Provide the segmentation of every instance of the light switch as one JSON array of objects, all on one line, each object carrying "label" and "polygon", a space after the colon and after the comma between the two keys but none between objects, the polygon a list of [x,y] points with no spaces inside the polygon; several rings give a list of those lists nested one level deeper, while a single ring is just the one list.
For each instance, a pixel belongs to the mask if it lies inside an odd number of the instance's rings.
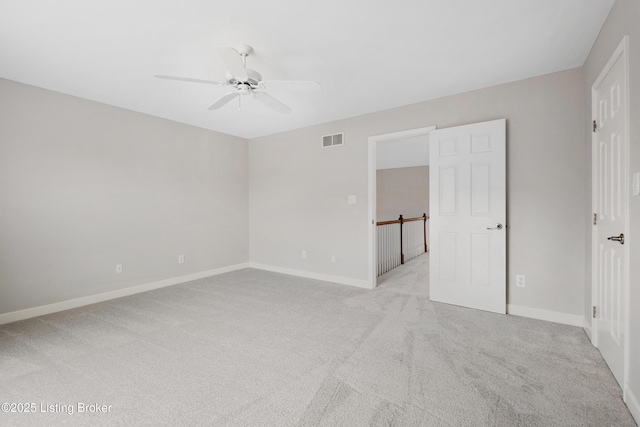
[{"label": "light switch", "polygon": [[356,204],[356,196],[354,195],[349,195],[348,198],[348,204]]},{"label": "light switch", "polygon": [[635,172],[634,174],[633,172],[632,183],[632,193],[635,197],[640,195],[640,172]]}]

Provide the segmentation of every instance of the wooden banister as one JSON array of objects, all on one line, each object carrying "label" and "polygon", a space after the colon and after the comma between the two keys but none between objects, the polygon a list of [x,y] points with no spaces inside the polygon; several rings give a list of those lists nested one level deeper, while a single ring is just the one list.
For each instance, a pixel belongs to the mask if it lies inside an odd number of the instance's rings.
[{"label": "wooden banister", "polygon": [[[403,218],[402,222],[419,221],[425,221],[429,219],[429,218],[426,214],[426,212],[423,216],[412,218]],[[393,224],[400,224],[401,220],[399,218],[398,220],[382,221],[376,222],[377,226]]]}]

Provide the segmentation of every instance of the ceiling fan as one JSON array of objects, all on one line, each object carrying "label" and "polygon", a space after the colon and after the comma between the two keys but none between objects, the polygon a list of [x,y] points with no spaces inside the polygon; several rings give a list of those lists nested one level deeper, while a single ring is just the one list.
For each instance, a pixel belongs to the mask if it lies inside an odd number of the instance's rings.
[{"label": "ceiling fan", "polygon": [[287,114],[291,112],[291,108],[271,96],[267,91],[320,91],[320,84],[314,81],[264,81],[259,73],[246,67],[246,59],[254,49],[250,45],[241,45],[236,49],[229,47],[219,47],[218,51],[227,68],[226,79],[222,82],[210,80],[164,75],[156,75],[157,78],[222,86],[231,86],[235,91],[223,96],[207,109],[216,110],[237,98],[239,105],[243,96],[249,95],[280,113]]}]

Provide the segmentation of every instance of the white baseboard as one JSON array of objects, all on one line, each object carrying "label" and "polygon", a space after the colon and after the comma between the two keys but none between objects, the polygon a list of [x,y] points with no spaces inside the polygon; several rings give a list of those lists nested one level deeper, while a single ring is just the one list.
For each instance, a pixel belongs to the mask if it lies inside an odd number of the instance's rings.
[{"label": "white baseboard", "polygon": [[624,396],[624,400],[629,410],[637,423],[640,425],[640,402],[632,391],[627,385],[625,388]]},{"label": "white baseboard", "polygon": [[51,304],[0,314],[0,325],[75,308],[144,292],[217,275],[250,267],[248,263],[242,263],[216,269],[199,272],[191,274],[125,288],[83,297]]},{"label": "white baseboard", "polygon": [[579,315],[575,315],[559,312],[508,304],[507,309],[508,314],[542,320],[574,326],[583,327],[583,316]]},{"label": "white baseboard", "polygon": [[249,264],[249,268],[253,268],[268,271],[281,273],[289,275],[313,279],[362,288],[368,289],[372,289],[372,285],[369,281],[349,278],[346,277],[329,275],[300,270],[285,268],[251,262]]},{"label": "white baseboard", "polygon": [[588,337],[591,343],[592,342],[593,344],[593,339],[591,323],[590,323],[586,320],[588,319],[583,317],[582,321],[583,319],[582,327]]}]

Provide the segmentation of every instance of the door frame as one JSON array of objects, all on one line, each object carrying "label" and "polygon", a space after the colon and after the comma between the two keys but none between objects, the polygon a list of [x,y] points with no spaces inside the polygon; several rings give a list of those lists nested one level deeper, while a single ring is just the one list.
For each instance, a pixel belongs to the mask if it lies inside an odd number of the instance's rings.
[{"label": "door frame", "polygon": [[377,245],[376,220],[377,202],[376,197],[377,187],[376,183],[377,143],[397,139],[419,136],[428,135],[431,131],[436,129],[435,125],[389,133],[376,135],[368,137],[368,194],[369,244],[368,252],[369,264],[369,278],[370,288],[373,289],[377,286]]},{"label": "door frame", "polygon": [[[629,361],[630,357],[629,336],[629,314],[630,264],[629,248],[631,244],[631,239],[629,234],[630,212],[629,207],[630,199],[629,192],[630,166],[629,162],[630,144],[630,101],[629,72],[629,36],[625,35],[593,84],[591,91],[591,114],[592,120],[596,120],[597,104],[596,94],[600,85],[612,68],[616,61],[620,58],[624,61],[625,103],[625,142],[624,165],[626,178],[623,183],[625,187],[624,196],[626,200],[624,232],[626,246],[624,255],[625,267],[623,273],[624,287],[622,291],[625,316],[623,316],[625,340],[623,352],[624,366],[622,390],[623,390],[623,398],[626,402],[629,374]],[[598,298],[598,283],[597,246],[598,240],[597,227],[592,225],[591,242],[591,294],[592,307],[602,307]],[[591,144],[592,154],[591,177],[592,203],[592,214],[597,213],[599,172],[598,167],[599,153],[596,133],[592,133]],[[591,340],[596,349],[599,345],[598,321],[590,312],[586,315],[591,317]]]}]

